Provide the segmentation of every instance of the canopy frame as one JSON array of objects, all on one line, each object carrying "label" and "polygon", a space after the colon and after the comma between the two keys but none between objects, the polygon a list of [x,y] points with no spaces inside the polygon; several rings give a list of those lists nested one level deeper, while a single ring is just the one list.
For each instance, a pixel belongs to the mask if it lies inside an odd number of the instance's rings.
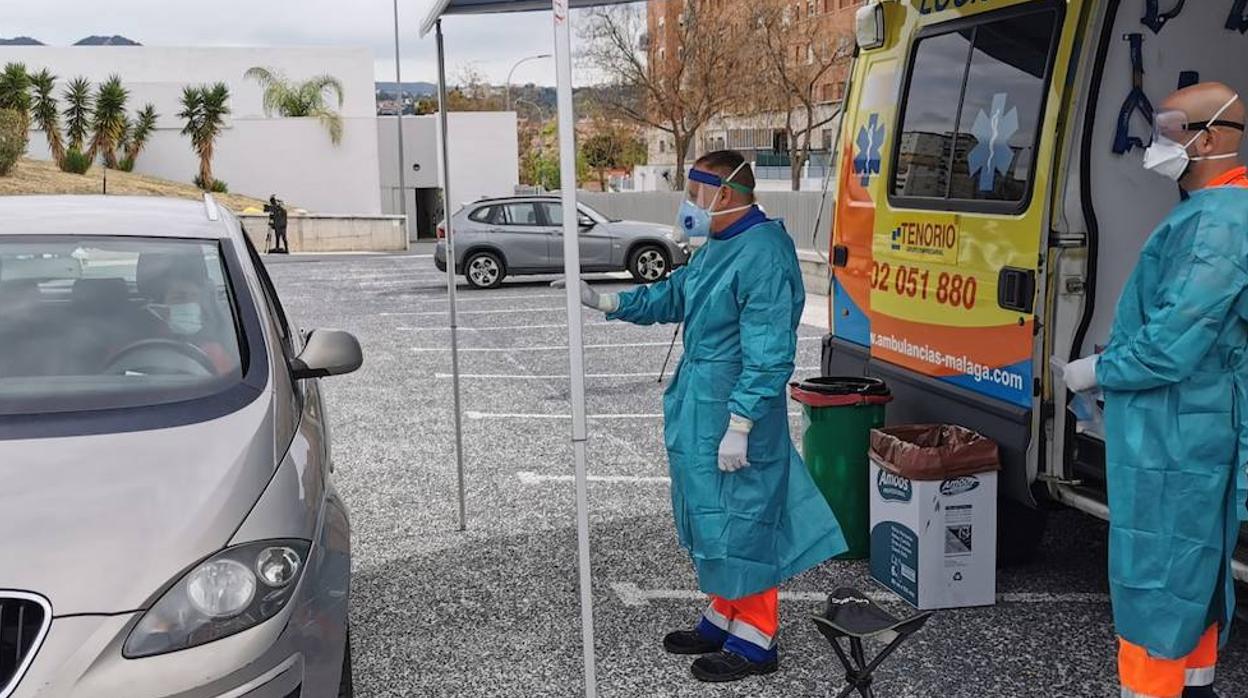
[{"label": "canopy frame", "polygon": [[576,510],[579,583],[585,692],[586,698],[597,698],[587,482],[587,419],[586,415],[583,322],[580,295],[581,283],[575,145],[575,121],[572,87],[570,8],[631,2],[636,0],[438,0],[422,25],[422,37],[432,29],[436,31],[440,136],[439,143],[444,204],[448,291],[457,458],[459,518],[460,531],[466,529],[465,485],[458,352],[453,215],[449,168],[449,123],[442,17],[449,14],[477,14],[552,9],[557,85],[557,117],[559,140],[566,313],[568,317],[570,386]]}]

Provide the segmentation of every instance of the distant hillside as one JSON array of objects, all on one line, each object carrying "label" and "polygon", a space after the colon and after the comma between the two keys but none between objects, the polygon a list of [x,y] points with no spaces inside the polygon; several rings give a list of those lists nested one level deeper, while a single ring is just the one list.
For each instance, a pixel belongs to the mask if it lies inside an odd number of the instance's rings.
[{"label": "distant hillside", "polygon": [[8,38],[0,38],[0,46],[41,46],[45,45],[39,40],[25,36],[18,36],[20,37]]},{"label": "distant hillside", "polygon": [[73,45],[78,46],[141,46],[139,43],[120,35],[106,36],[97,36],[93,35],[80,40]]},{"label": "distant hillside", "polygon": [[[436,94],[437,90],[436,84],[427,82],[405,82],[403,84],[404,93],[413,96],[430,96]],[[393,95],[397,90],[397,83],[392,81],[387,82],[375,82],[375,91],[388,93]]]}]

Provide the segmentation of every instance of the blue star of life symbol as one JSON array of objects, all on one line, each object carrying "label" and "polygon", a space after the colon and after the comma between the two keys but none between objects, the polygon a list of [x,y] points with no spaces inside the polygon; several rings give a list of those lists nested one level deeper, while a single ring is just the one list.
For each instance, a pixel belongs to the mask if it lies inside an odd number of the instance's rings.
[{"label": "blue star of life symbol", "polygon": [[1008,173],[1014,155],[1007,142],[1017,131],[1019,127],[1017,108],[1012,107],[1006,112],[1007,93],[996,93],[993,98],[990,115],[980,110],[971,129],[971,134],[976,138],[977,144],[968,155],[969,173],[974,174],[979,172],[978,187],[981,192],[992,192],[996,173],[1004,175]]},{"label": "blue star of life symbol", "polygon": [[872,175],[878,175],[881,170],[881,151],[885,134],[884,126],[879,121],[879,116],[876,112],[869,116],[868,122],[860,127],[856,140],[858,152],[853,161],[853,170],[855,174],[861,175],[861,183],[864,187],[868,185]]},{"label": "blue star of life symbol", "polygon": [[892,231],[891,236],[891,250],[900,250],[901,248],[900,240],[901,236],[901,228],[899,227]]}]

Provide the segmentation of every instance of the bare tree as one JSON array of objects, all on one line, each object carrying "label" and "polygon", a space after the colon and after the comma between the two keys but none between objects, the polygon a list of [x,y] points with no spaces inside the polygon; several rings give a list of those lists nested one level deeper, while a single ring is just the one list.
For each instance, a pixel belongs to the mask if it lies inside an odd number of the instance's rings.
[{"label": "bare tree", "polygon": [[[675,145],[676,167],[675,188],[683,188],[686,157],[700,128],[731,105],[738,95],[739,75],[743,53],[735,36],[740,32],[730,11],[710,9],[703,0],[688,0],[674,27],[667,22],[660,37],[647,34],[645,13],[632,5],[607,6],[590,10],[581,32],[582,58],[611,82],[596,92],[608,111],[670,135]],[[662,56],[651,44],[664,40]]]},{"label": "bare tree", "polygon": [[835,67],[848,59],[853,50],[853,37],[845,31],[836,31],[828,24],[828,15],[812,14],[803,19],[796,16],[802,5],[793,5],[790,0],[755,0],[751,7],[750,23],[759,62],[751,73],[753,77],[751,92],[762,108],[783,114],[793,190],[800,189],[802,169],[809,159],[814,135],[838,117],[840,109],[820,111],[823,100],[816,90],[831,76]]},{"label": "bare tree", "polygon": [[489,84],[484,74],[476,64],[469,63],[460,67],[455,78],[456,84],[448,90],[448,111],[497,111],[503,109],[503,102],[498,90]]}]

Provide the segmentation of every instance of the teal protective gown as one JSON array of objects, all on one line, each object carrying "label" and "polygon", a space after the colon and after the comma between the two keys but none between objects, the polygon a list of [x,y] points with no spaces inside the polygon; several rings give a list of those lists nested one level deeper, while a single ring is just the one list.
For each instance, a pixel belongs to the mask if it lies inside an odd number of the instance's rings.
[{"label": "teal protective gown", "polygon": [[1150,237],[1119,302],[1111,341],[1097,363],[1097,378],[1105,392],[1108,497],[1110,510],[1109,573],[1115,623],[1120,636],[1162,658],[1179,659],[1194,650],[1203,631],[1218,622],[1225,642],[1233,613],[1235,598],[1230,566],[1243,508],[1242,493],[1248,456],[1248,270],[1248,189],[1227,187],[1197,191],[1179,205]]},{"label": "teal protective gown", "polygon": [[[786,387],[794,368],[797,329],[806,297],[793,243],[780,223],[759,217],[762,222],[728,239],[713,239],[665,281],[621,293],[619,309],[607,317],[642,324],[684,322],[684,353],[664,397],[665,440],[668,453],[674,518],[681,544],[691,552],[702,592],[733,599],[761,592],[846,550],[839,524],[807,471],[790,438]],[[746,453],[750,466],[730,474],[718,470],[718,448],[728,426],[730,411],[753,421]]]}]

